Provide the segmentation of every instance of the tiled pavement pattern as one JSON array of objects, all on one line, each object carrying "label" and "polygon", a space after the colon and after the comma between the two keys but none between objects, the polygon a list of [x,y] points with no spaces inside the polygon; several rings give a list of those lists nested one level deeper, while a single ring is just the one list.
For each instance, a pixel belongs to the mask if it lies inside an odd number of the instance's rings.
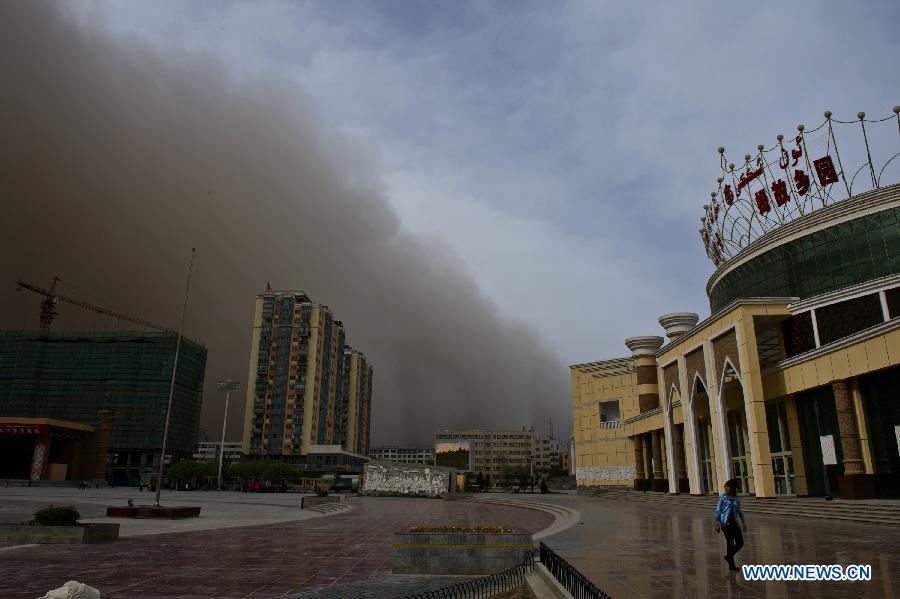
[{"label": "tiled pavement pattern", "polygon": [[367,580],[335,585],[314,590],[288,595],[286,599],[381,599],[402,597],[412,594],[434,590],[467,581],[471,577],[463,576],[441,576],[433,577],[402,575],[392,575],[388,576],[371,578]]},{"label": "tiled pavement pattern", "polygon": [[818,519],[788,518],[758,515],[745,510],[750,531],[745,534],[745,547],[737,556],[738,564],[872,564],[873,582],[746,582],[740,573],[729,572],[723,559],[725,544],[723,537],[714,530],[713,511],[679,506],[662,506],[634,501],[555,495],[534,499],[556,502],[576,508],[582,513],[582,523],[545,539],[545,543],[615,598],[664,598],[722,597],[731,598],[844,597],[858,599],[862,597],[900,597],[900,532],[897,528],[841,523]]},{"label": "tiled pavement pattern", "polygon": [[0,487],[0,522],[20,522],[28,519],[36,510],[49,505],[73,505],[79,510],[83,522],[93,519],[120,522],[120,537],[241,526],[256,526],[319,517],[320,513],[298,509],[301,497],[294,493],[276,493],[266,494],[231,492],[172,492],[167,490],[162,493],[161,501],[164,506],[200,506],[202,510],[199,518],[173,520],[117,519],[105,519],[107,506],[126,506],[128,499],[133,499],[136,505],[152,505],[154,494],[126,487],[92,489],[81,491],[72,487]]},{"label": "tiled pavement pattern", "polygon": [[0,598],[35,598],[73,578],[100,589],[104,599],[148,597],[218,597],[278,597],[287,594],[390,574],[392,533],[414,524],[498,524],[533,533],[550,525],[553,517],[545,513],[513,507],[431,499],[352,498],[352,511],[303,521],[258,526],[130,537],[113,543],[82,546],[47,545],[23,547],[0,551]]}]

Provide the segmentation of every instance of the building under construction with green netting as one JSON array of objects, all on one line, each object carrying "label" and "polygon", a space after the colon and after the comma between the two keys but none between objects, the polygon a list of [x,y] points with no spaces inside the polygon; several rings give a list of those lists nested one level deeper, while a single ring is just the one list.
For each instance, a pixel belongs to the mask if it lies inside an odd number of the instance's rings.
[{"label": "building under construction with green netting", "polygon": [[[100,423],[100,411],[111,411],[114,419],[110,437],[108,477],[117,484],[145,482],[159,465],[165,417],[177,344],[177,334],[161,332],[82,332],[0,331],[0,417],[50,418],[96,426]],[[197,440],[207,353],[206,347],[186,338],[182,338],[174,389],[172,412],[166,453],[176,459],[193,454]]]}]

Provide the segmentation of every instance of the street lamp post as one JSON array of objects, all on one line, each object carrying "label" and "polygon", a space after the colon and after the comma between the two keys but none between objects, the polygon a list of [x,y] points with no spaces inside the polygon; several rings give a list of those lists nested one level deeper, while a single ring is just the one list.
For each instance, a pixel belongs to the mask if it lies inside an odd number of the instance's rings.
[{"label": "street lamp post", "polygon": [[530,476],[529,480],[530,484],[530,493],[533,494],[534,482],[534,460],[533,456],[528,458],[530,470]]},{"label": "street lamp post", "polygon": [[224,456],[224,447],[227,419],[230,392],[239,390],[239,381],[235,381],[230,379],[220,380],[217,384],[217,390],[226,392],[225,414],[224,412],[220,450],[218,472],[217,489],[221,490],[222,486],[223,458]]}]

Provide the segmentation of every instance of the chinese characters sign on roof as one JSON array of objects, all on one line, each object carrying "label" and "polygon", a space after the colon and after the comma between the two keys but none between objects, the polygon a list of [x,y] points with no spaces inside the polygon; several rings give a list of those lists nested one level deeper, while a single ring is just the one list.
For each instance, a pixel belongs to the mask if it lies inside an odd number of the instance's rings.
[{"label": "chinese characters sign on roof", "polygon": [[[719,267],[762,235],[784,223],[841,200],[898,180],[900,147],[900,107],[894,107],[892,115],[879,119],[866,119],[864,113],[858,113],[856,122],[833,119],[830,112],[825,112],[825,121],[810,131],[802,124],[797,126],[797,135],[789,140],[778,134],[776,143],[768,149],[760,143],[756,155],[745,155],[742,165],[728,161],[724,148],[719,148],[721,173],[717,180],[717,190],[711,193],[711,202],[705,205],[699,232],[709,258]],[[837,134],[840,127],[841,137],[840,148]]]}]

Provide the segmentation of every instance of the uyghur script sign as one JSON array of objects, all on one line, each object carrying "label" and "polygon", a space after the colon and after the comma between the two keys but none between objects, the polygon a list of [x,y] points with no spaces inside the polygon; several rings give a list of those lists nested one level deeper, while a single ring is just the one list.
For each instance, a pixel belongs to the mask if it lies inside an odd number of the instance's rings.
[{"label": "uyghur script sign", "polygon": [[[825,122],[808,131],[803,124],[797,126],[797,136],[788,140],[778,134],[776,144],[769,148],[759,144],[756,156],[745,155],[743,163],[738,166],[727,160],[724,148],[719,147],[721,175],[717,179],[717,190],[711,193],[711,202],[705,205],[700,232],[707,254],[718,267],[765,233],[788,221],[861,192],[880,187],[886,169],[900,154],[891,145],[898,146],[896,133],[900,127],[900,107],[894,107],[893,115],[880,119],[866,119],[864,113],[859,113],[857,122],[832,119],[830,111],[825,113]],[[892,156],[877,170],[870,142],[875,131],[881,134],[884,124],[893,125],[893,139],[887,139],[885,144]],[[837,126],[853,127],[861,143],[838,146]],[[850,165],[863,165],[853,171],[844,170]]]},{"label": "uyghur script sign", "polygon": [[0,423],[0,434],[7,435],[46,435],[48,432],[48,428],[46,424],[28,424],[6,423]]}]

